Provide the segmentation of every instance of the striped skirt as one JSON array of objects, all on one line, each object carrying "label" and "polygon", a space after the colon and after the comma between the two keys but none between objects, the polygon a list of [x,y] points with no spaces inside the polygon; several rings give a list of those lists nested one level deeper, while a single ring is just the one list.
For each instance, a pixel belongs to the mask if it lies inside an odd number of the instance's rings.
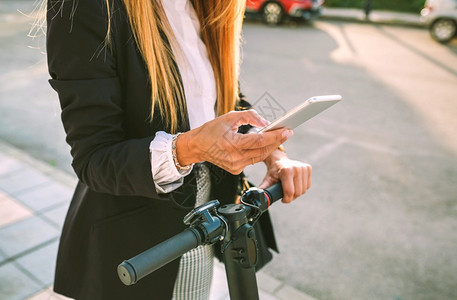
[{"label": "striped skirt", "polygon": [[[214,256],[213,247],[209,245],[202,245],[184,254],[181,259],[177,278],[175,284],[173,294],[173,300],[202,300],[209,299],[210,290],[213,273],[213,260]],[[210,192],[211,186],[209,168],[202,163],[193,165],[196,169],[197,187],[196,206],[202,205],[210,200]]]}]

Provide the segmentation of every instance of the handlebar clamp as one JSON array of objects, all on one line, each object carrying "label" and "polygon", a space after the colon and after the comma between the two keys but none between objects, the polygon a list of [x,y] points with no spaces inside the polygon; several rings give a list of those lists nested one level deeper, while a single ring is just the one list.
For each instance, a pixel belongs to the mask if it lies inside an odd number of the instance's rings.
[{"label": "handlebar clamp", "polygon": [[219,205],[219,200],[213,200],[200,206],[195,208],[186,215],[183,220],[185,224],[194,228],[200,231],[202,237],[204,237],[203,244],[212,244],[219,240],[221,236],[223,230],[222,226],[222,222],[217,216],[216,209]]},{"label": "handlebar clamp", "polygon": [[193,209],[184,217],[183,221],[185,225],[192,226],[197,223],[204,222],[209,222],[212,218],[210,214],[210,212],[216,209],[219,205],[220,204],[218,200],[213,200],[204,204]]}]

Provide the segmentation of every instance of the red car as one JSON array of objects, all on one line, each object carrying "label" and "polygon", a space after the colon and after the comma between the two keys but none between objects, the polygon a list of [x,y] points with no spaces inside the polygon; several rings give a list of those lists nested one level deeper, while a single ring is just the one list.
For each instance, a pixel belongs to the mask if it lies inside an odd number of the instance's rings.
[{"label": "red car", "polygon": [[276,25],[282,22],[285,17],[299,18],[301,19],[310,20],[320,15],[322,6],[325,0],[247,0],[246,5],[246,13],[254,13],[261,14],[262,18],[267,24]]}]

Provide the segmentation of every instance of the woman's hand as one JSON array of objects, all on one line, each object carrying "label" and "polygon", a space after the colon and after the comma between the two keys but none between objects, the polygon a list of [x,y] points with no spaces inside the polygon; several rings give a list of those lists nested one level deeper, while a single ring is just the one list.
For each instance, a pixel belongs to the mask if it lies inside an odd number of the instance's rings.
[{"label": "woman's hand", "polygon": [[246,166],[266,159],[276,149],[293,134],[291,130],[283,129],[260,133],[243,134],[237,133],[239,126],[249,124],[258,127],[264,127],[269,123],[263,119],[253,110],[235,111],[226,114],[206,123],[200,127],[182,134],[178,137],[176,145],[177,155],[177,159],[182,166],[202,161],[208,161],[233,174],[239,174]]},{"label": "woman's hand", "polygon": [[283,192],[283,197],[282,202],[289,203],[307,191],[311,186],[311,181],[312,169],[311,165],[307,164],[287,158],[286,154],[278,150],[277,150],[265,160],[267,167],[267,173],[261,184],[260,183],[259,188],[264,189],[274,184],[279,181],[281,181]]}]

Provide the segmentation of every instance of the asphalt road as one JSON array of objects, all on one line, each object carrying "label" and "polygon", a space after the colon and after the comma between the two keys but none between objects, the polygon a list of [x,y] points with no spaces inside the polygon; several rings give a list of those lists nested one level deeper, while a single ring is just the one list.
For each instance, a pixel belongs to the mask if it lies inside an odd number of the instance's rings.
[{"label": "asphalt road", "polygon": [[[241,79],[242,89],[253,104],[268,118],[291,108],[310,95],[341,94],[344,101],[295,130],[295,136],[284,144],[290,157],[313,164],[313,187],[307,194],[290,205],[275,205],[272,212],[281,253],[264,271],[319,299],[457,299],[457,261],[457,136],[457,41],[445,46],[433,42],[424,29],[338,22],[318,21],[313,26],[288,24],[273,29],[256,22],[246,22],[244,29],[244,49]],[[31,1],[1,1],[0,9],[0,139],[17,146],[34,156],[71,173],[69,153],[60,121],[60,110],[56,95],[49,86],[44,53],[27,47],[40,45],[44,52],[44,40],[26,38],[30,20],[11,9],[23,5],[22,10],[28,12]],[[258,165],[247,169],[250,180],[260,184],[265,167]]]},{"label": "asphalt road", "polygon": [[[313,164],[313,186],[309,193],[291,205],[276,206],[272,210],[281,252],[265,271],[320,299],[457,299],[457,258],[455,254],[457,246],[457,102],[457,42],[445,47],[433,42],[424,29],[331,22],[317,22],[312,26],[270,28],[254,22],[245,26],[245,49],[242,76],[243,90],[253,99],[260,99],[259,103],[265,103],[262,96],[266,91],[282,108],[289,109],[308,96],[334,93],[343,95],[343,102],[295,130],[295,135],[284,145],[290,156]],[[264,170],[260,165],[248,171],[253,182],[261,182]]]}]

